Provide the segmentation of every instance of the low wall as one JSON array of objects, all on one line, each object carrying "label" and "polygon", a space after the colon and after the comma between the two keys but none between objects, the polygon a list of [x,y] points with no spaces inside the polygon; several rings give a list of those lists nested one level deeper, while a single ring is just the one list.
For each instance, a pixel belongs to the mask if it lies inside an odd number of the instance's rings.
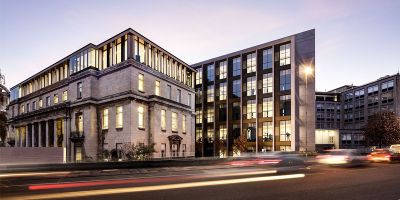
[{"label": "low wall", "polygon": [[0,166],[9,165],[32,164],[38,164],[59,163],[63,163],[64,157],[63,148],[53,147],[0,147]]}]

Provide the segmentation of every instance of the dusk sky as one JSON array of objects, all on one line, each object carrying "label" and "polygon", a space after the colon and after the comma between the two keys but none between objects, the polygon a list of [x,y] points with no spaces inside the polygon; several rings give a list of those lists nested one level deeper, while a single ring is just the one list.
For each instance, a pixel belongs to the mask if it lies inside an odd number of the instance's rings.
[{"label": "dusk sky", "polygon": [[385,75],[397,73],[400,66],[399,60],[400,54],[400,0],[365,1],[352,0],[302,1],[287,0],[255,1],[218,1],[214,0],[188,1],[151,1],[50,1],[39,0],[31,1],[0,0],[0,70],[6,77],[6,86],[11,87],[15,85],[89,43],[97,44],[130,27],[153,41],[187,63],[192,64],[211,58],[314,28],[316,29],[316,89],[322,92],[346,84],[357,85],[367,83]]}]

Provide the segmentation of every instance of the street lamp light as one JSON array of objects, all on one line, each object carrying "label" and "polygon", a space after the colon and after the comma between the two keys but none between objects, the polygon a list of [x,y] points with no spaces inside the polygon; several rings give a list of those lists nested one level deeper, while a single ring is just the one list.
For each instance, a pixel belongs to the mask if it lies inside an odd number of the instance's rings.
[{"label": "street lamp light", "polygon": [[306,136],[305,143],[305,149],[306,155],[307,157],[308,147],[308,141],[307,143],[308,137],[308,111],[307,104],[308,98],[307,100],[308,86],[308,76],[311,75],[312,75],[313,70],[311,66],[306,65],[302,67],[304,68],[305,81],[306,85],[305,86],[305,106],[306,118],[305,129]]}]

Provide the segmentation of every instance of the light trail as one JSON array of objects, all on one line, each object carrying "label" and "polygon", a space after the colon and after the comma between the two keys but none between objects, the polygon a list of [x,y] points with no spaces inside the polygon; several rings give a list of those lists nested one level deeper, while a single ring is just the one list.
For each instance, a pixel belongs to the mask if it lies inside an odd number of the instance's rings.
[{"label": "light trail", "polygon": [[53,175],[64,175],[72,173],[70,172],[33,172],[31,173],[10,173],[0,174],[0,178],[5,178],[22,177],[36,176]]},{"label": "light trail", "polygon": [[305,174],[292,174],[288,175],[284,175],[270,176],[258,177],[235,179],[207,181],[187,183],[169,184],[165,185],[149,186],[132,187],[124,188],[106,189],[90,190],[86,191],[64,192],[48,194],[31,195],[23,196],[17,196],[8,198],[4,198],[4,200],[19,200],[23,199],[27,200],[40,199],[50,199],[73,198],[104,195],[120,194],[129,193],[143,192],[164,190],[179,189],[197,187],[215,186],[222,185],[234,184],[254,182],[268,181],[288,179],[292,179],[301,178],[305,177]]}]

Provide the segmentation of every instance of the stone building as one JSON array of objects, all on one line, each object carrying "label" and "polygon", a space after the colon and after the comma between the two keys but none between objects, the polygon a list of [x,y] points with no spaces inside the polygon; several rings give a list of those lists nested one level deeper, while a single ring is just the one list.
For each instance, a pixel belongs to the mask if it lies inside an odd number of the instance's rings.
[{"label": "stone building", "polygon": [[8,109],[11,134],[15,139],[17,148],[30,148],[34,151],[39,148],[62,148],[64,162],[98,158],[104,150],[120,150],[124,144],[147,145],[154,143],[156,152],[152,157],[165,157],[194,156],[194,85],[195,71],[192,67],[132,29],[128,29],[97,45],[89,44],[71,54],[11,88],[11,97]]}]

